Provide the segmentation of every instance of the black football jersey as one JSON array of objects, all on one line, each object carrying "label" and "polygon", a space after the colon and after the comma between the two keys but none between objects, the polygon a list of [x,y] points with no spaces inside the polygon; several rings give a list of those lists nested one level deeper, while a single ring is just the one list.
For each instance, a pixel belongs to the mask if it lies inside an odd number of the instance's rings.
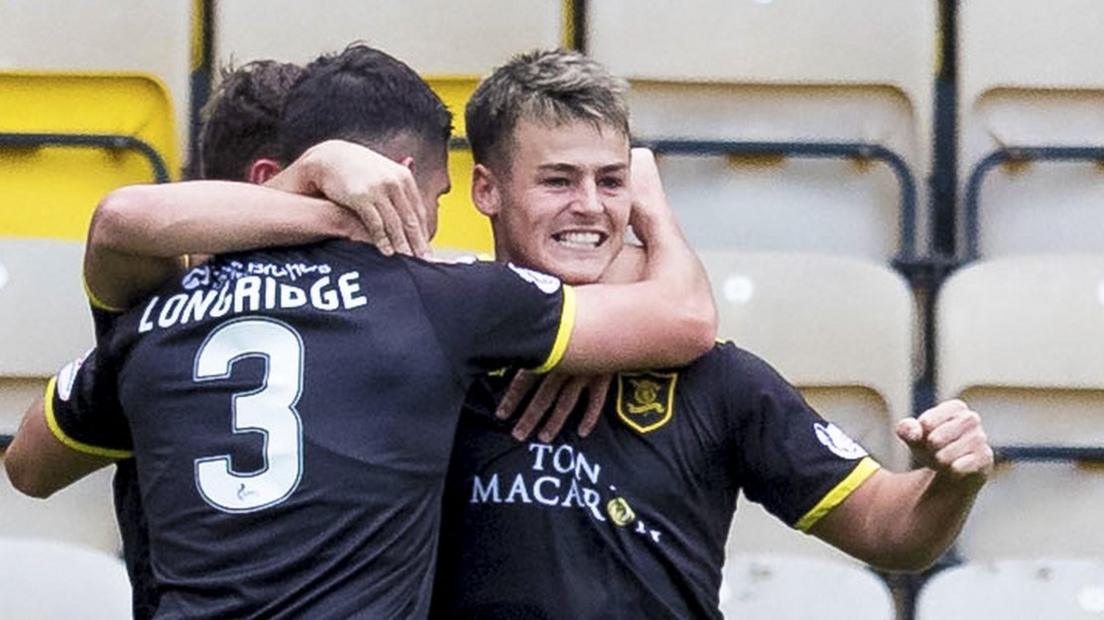
[{"label": "black football jersey", "polygon": [[791,526],[805,531],[878,468],[864,450],[810,409],[796,390],[763,361],[729,343],[721,344],[686,368],[617,374],[596,429],[585,440],[574,436],[570,422],[555,443],[517,442],[508,434],[513,422],[498,421],[492,414],[511,377],[487,375],[471,387],[461,419],[446,488],[437,579],[432,618],[506,619],[719,618],[718,602],[726,540],[740,490]]},{"label": "black football jersey", "polygon": [[122,456],[133,452],[143,509],[149,524],[150,564],[161,595],[156,617],[314,617],[415,618],[427,615],[436,550],[441,494],[461,403],[472,378],[506,364],[550,368],[565,351],[574,316],[573,291],[550,276],[502,264],[440,265],[402,257],[384,257],[368,245],[334,240],[326,243],[221,256],[191,271],[121,318],[100,338],[92,363],[79,364],[52,383],[47,417],[58,438],[77,449]]}]

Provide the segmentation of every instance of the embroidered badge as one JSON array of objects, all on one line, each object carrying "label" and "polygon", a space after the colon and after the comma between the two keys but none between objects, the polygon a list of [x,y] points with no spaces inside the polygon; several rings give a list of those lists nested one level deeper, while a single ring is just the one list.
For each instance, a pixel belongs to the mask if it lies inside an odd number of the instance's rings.
[{"label": "embroidered badge", "polygon": [[622,421],[632,428],[642,433],[650,432],[664,426],[673,416],[675,387],[677,380],[677,373],[646,372],[620,373],[617,377],[617,412]]}]

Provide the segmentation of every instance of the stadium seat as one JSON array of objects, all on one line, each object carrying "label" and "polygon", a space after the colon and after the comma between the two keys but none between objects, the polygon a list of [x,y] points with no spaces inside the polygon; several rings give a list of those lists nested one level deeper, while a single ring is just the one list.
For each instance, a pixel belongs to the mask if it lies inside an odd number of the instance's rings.
[{"label": "stadium seat", "polygon": [[[887,467],[900,470],[908,467],[908,451],[893,433],[896,421],[911,414],[913,302],[905,282],[889,268],[851,258],[800,254],[704,252],[701,256],[711,279],[720,317],[719,335],[764,358],[800,389],[808,402],[825,417],[837,423]],[[784,552],[843,558],[843,554],[815,539],[790,530],[757,505],[741,498],[728,542],[729,552]]]},{"label": "stadium seat", "polygon": [[974,620],[978,618],[1087,620],[1100,618],[1104,613],[1104,562],[1097,560],[1065,560],[1042,559],[1029,561],[1008,561],[968,564],[947,569],[933,576],[920,592],[917,604],[916,620]]},{"label": "stadium seat", "polygon": [[[611,0],[589,4],[587,37],[590,53],[615,73],[631,79],[634,132],[638,138],[817,143],[856,142],[881,145],[899,155],[917,180],[928,175],[932,116],[932,67],[935,60],[935,3],[852,0],[831,3],[709,0],[687,4]],[[899,184],[886,166],[875,162],[771,157],[696,157],[670,154],[659,161],[668,192],[691,240],[698,248],[814,252],[853,255],[883,262],[899,252],[898,210],[901,199]]]},{"label": "stadium seat", "polygon": [[772,555],[736,555],[729,557],[724,568],[720,608],[726,618],[769,618],[773,620],[805,620],[813,617],[823,620],[891,620],[895,617],[893,600],[887,587],[875,574],[859,567],[812,559]]},{"label": "stadium seat", "polygon": [[123,185],[167,180],[176,176],[179,163],[169,94],[157,80],[143,75],[112,73],[23,72],[0,72],[0,196],[5,206],[0,212],[0,237],[65,239],[83,241],[93,209],[107,192]]},{"label": "stadium seat", "polygon": [[[6,475],[0,474],[0,531],[4,536],[58,541],[107,553],[118,553],[122,547],[115,519],[111,482],[115,467],[108,467],[93,474],[45,500],[40,500],[22,495],[12,487]],[[0,603],[0,617],[9,617],[4,612],[3,603]],[[8,564],[6,557],[0,565]]]},{"label": "stadium seat", "polygon": [[[1104,6],[1093,0],[1058,0],[1042,3],[1031,0],[973,0],[959,4],[960,103],[959,108],[959,178],[965,189],[988,155],[1003,148],[1057,146],[1104,147],[1104,77],[1098,65],[1104,48],[1097,26],[1104,17]],[[1104,215],[1099,206],[1104,200],[1104,169],[1092,161],[1007,164],[979,177],[980,256],[1039,253],[1104,252]]]},{"label": "stadium seat", "polygon": [[0,340],[3,344],[3,353],[0,357],[0,433],[10,433],[16,428],[24,410],[34,399],[42,395],[45,382],[63,366],[90,348],[93,343],[93,329],[88,303],[82,291],[80,272],[83,246],[77,242],[34,239],[0,238]]},{"label": "stadium seat", "polygon": [[115,620],[131,616],[131,589],[122,561],[112,555],[62,543],[0,537],[0,607],[0,615],[6,618],[35,618],[46,619],[79,618],[91,620]]},{"label": "stadium seat", "polygon": [[[538,47],[558,47],[571,41],[571,3],[549,0],[521,3],[504,0],[481,0],[476,3],[444,3],[427,0],[400,2],[352,0],[336,0],[327,3],[325,9],[291,0],[238,0],[216,3],[215,24],[215,54],[221,63],[267,57],[303,63],[326,51],[339,51],[352,41],[363,40],[408,63],[427,79],[454,113],[455,135],[463,137],[463,108],[478,79],[519,52]],[[441,202],[439,231],[433,247],[485,252],[494,250],[488,222],[470,203],[471,155],[466,149],[453,149],[450,164],[452,190]]]},{"label": "stadium seat", "polygon": [[[30,2],[2,0],[0,6],[0,68],[20,71],[45,72],[137,73],[156,78],[171,95],[171,108],[177,113],[168,119],[176,129],[172,140],[186,148],[188,131],[193,36],[193,8],[201,4],[193,1],[107,3],[92,5],[75,5],[67,0],[45,0]],[[118,117],[120,111],[106,113],[108,119]],[[9,92],[6,85],[0,90],[5,96]],[[83,97],[73,101],[78,105],[84,103]],[[165,157],[178,161],[174,153]],[[175,165],[170,174],[178,174]]]},{"label": "stadium seat", "polygon": [[[961,397],[981,414],[991,444],[998,448],[1012,446],[1063,448],[1090,448],[1104,445],[1104,426],[1099,415],[1104,404],[1104,350],[1094,344],[1104,340],[1104,255],[1064,256],[1042,255],[1006,257],[975,263],[950,276],[937,301],[937,356],[938,392],[944,398]],[[1015,461],[1001,465],[980,497],[959,541],[959,550],[968,560],[1015,557],[1087,557],[1104,555],[1104,537],[1098,528],[1100,508],[1104,503],[1104,476],[1098,466],[1080,465],[1055,458],[1053,462]]]}]

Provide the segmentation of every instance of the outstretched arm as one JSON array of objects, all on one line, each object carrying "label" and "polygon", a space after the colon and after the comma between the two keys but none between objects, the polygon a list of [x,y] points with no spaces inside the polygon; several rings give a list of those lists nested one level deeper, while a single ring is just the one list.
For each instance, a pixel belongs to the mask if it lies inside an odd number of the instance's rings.
[{"label": "outstretched arm", "polygon": [[909,445],[918,461],[926,467],[906,473],[895,473],[879,470],[863,483],[841,504],[816,523],[810,532],[836,547],[877,567],[892,570],[920,570],[934,563],[956,538],[979,492],[993,468],[993,452],[988,443],[978,415],[960,401],[952,400],[940,404],[916,418],[902,419],[897,428],[897,435]]}]

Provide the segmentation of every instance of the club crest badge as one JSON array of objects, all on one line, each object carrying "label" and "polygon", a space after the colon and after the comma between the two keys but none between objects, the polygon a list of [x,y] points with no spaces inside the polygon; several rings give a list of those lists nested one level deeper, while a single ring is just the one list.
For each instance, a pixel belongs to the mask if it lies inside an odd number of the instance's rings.
[{"label": "club crest badge", "polygon": [[673,416],[675,387],[678,373],[638,372],[617,374],[617,413],[621,420],[632,428],[642,433],[654,431],[667,423]]}]

